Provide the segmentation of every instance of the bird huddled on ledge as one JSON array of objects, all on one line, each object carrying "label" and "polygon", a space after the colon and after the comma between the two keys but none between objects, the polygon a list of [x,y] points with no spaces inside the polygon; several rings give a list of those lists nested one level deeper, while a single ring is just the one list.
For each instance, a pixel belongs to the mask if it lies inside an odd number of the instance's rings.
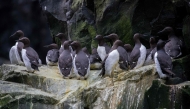
[{"label": "bird huddled on ledge", "polygon": [[[60,47],[54,43],[43,46],[49,50],[46,56],[46,62],[48,66],[58,66],[59,71],[61,75],[65,78],[87,79],[90,72],[90,70],[97,69],[101,69],[100,76],[106,76],[113,77],[113,73],[116,69],[129,70],[137,69],[143,66],[154,64],[160,78],[164,79],[171,78],[175,76],[175,74],[172,70],[172,59],[177,58],[182,55],[181,47],[183,42],[174,34],[174,30],[170,27],[165,27],[163,30],[159,31],[157,37],[151,36],[149,42],[150,48],[146,47],[141,41],[141,38],[143,38],[143,34],[137,33],[134,34],[133,39],[135,44],[134,47],[129,44],[126,44],[121,41],[116,33],[112,33],[108,35],[102,36],[104,35],[96,35],[94,39],[98,44],[97,48],[93,48],[91,54],[86,47],[82,47],[79,41],[74,41],[68,40],[64,33],[58,33],[55,37],[59,39],[61,43]],[[24,65],[27,70],[25,71],[30,72],[39,71],[39,68],[42,64],[37,52],[30,46],[30,40],[26,37],[24,35],[23,31],[19,30],[9,37],[11,38],[16,38],[16,44],[10,49],[9,56],[11,64]]]}]

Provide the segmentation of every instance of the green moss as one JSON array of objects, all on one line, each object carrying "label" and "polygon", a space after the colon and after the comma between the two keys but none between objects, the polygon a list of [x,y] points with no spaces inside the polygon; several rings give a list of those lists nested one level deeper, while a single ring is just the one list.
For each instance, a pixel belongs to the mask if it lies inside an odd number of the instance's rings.
[{"label": "green moss", "polygon": [[77,10],[80,5],[81,7],[81,3],[82,4],[84,0],[73,0],[71,7],[71,9],[76,11]]},{"label": "green moss", "polygon": [[144,109],[155,109],[160,108],[158,109],[163,108],[170,108],[170,91],[169,93],[170,87],[166,86],[167,85],[162,84],[160,80],[154,80],[152,84],[152,85],[148,91],[147,90],[145,94],[144,107],[145,105]]},{"label": "green moss", "polygon": [[[96,45],[96,44],[92,39],[95,37],[96,33],[95,27],[91,25],[84,21],[79,21],[81,22],[77,22],[77,24],[73,24],[72,26],[71,33],[71,38],[72,40],[76,40],[80,42],[83,48],[85,45],[89,51],[91,48],[91,47],[95,47]],[[92,46],[91,44],[92,42]]]},{"label": "green moss", "polygon": [[132,27],[131,28],[131,23],[130,19],[125,17],[124,15],[122,18],[121,16],[121,18],[116,24],[116,28],[117,34],[118,32],[121,38],[120,39],[125,43],[133,44],[133,37],[132,39],[133,34]]},{"label": "green moss", "polygon": [[125,43],[133,44],[133,38],[132,40],[133,32],[131,25],[131,21],[130,18],[125,15],[121,15],[120,17],[119,15],[114,17],[113,17],[109,19],[105,20],[98,24],[98,28],[97,33],[102,34],[102,35],[114,33],[118,34],[120,40],[121,40]]},{"label": "green moss", "polygon": [[[55,18],[51,13],[47,13],[47,18],[50,29],[50,32],[52,37],[61,32],[67,34],[67,28],[64,27],[67,27],[67,23],[63,21],[61,21]],[[55,38],[56,43],[59,45],[61,45],[61,41],[57,38]]]},{"label": "green moss", "polygon": [[13,98],[9,95],[6,95],[0,98],[0,107],[1,107],[9,103]]},{"label": "green moss", "polygon": [[104,10],[105,10],[105,8],[107,3],[105,2],[109,0],[103,1],[105,0],[94,0],[94,2],[96,9],[96,14],[97,12],[96,18],[99,19],[97,20],[102,19]]},{"label": "green moss", "polygon": [[90,35],[92,40],[91,41],[91,48],[93,48],[97,47],[97,42],[94,40],[92,39],[94,39],[96,35],[96,31],[94,27],[90,25],[88,28],[88,31]]}]

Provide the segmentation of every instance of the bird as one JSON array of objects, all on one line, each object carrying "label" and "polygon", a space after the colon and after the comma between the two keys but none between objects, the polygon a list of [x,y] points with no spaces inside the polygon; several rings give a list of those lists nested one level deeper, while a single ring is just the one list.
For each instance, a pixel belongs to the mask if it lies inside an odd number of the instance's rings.
[{"label": "bird", "polygon": [[18,41],[18,42],[22,42],[24,45],[24,47],[22,49],[22,58],[24,63],[26,67],[28,72],[32,72],[33,73],[35,71],[39,71],[38,67],[41,65],[41,60],[40,60],[38,55],[36,51],[31,47],[30,46],[30,40],[26,37],[22,37],[24,38],[20,38]]},{"label": "bird", "polygon": [[52,66],[56,66],[58,61],[59,55],[59,48],[57,44],[53,43],[52,44],[44,46],[45,47],[49,49],[46,56],[46,61],[47,65]]},{"label": "bird", "polygon": [[[123,46],[118,46],[117,48],[120,56],[119,60],[119,64],[120,68],[124,70],[128,70],[128,54],[126,50],[125,50]],[[111,34],[103,37],[112,41],[112,46],[116,40],[119,40],[119,38],[117,34],[113,33]]]},{"label": "bird", "polygon": [[73,41],[71,44],[71,46],[73,49],[75,53],[74,52],[73,65],[73,71],[77,77],[77,79],[87,79],[90,72],[90,60],[88,55],[82,50],[80,42],[76,41]]},{"label": "bird", "polygon": [[101,69],[101,65],[102,67],[101,63],[101,59],[98,54],[97,52],[97,48],[93,48],[91,52],[90,59],[90,69]]},{"label": "bird", "polygon": [[130,55],[133,48],[130,44],[124,44],[124,48],[127,52],[128,59],[128,63],[130,60]]},{"label": "bird", "polygon": [[121,40],[116,40],[113,45],[110,51],[107,55],[103,62],[102,63],[102,68],[100,73],[99,76],[106,77],[104,76],[108,76],[112,78],[112,84],[114,85],[113,79],[114,73],[113,75],[113,71],[116,67],[118,64],[120,55],[119,57],[119,55],[118,48],[117,50],[118,46],[123,46],[123,44]]},{"label": "bird", "polygon": [[182,55],[182,51],[181,49],[183,44],[181,40],[174,34],[174,31],[172,27],[165,27],[164,29],[158,32],[158,35],[161,37],[165,37],[167,36],[170,41],[166,43],[164,48],[166,52],[170,57],[175,59],[176,58],[177,58]]},{"label": "bird", "polygon": [[[61,46],[59,50],[59,55],[61,55],[61,54],[64,49],[63,45],[64,46],[63,42],[64,43],[67,39],[68,40],[66,35],[63,33],[59,33],[53,37],[59,38],[59,39],[61,42]],[[70,47],[70,49],[71,49],[71,48]]]},{"label": "bird", "polygon": [[68,40],[64,42],[63,45],[64,49],[59,57],[58,62],[58,67],[61,75],[65,78],[72,78],[73,76],[73,56],[71,52],[70,47],[69,47],[71,43],[72,42]]},{"label": "bird", "polygon": [[135,45],[130,55],[130,68],[132,69],[136,69],[141,67],[142,66],[143,66],[146,56],[146,48],[140,41],[140,37],[142,37],[142,34],[138,33],[136,33],[136,35],[135,33],[133,37],[135,44]]},{"label": "bird", "polygon": [[83,51],[88,55],[88,58],[90,58],[90,53],[88,51],[87,47],[83,47],[82,50]]},{"label": "bird", "polygon": [[97,36],[93,39],[95,40],[99,41],[98,42],[97,52],[100,57],[102,61],[104,60],[106,56],[109,52],[111,48],[104,40],[102,35],[95,35]]},{"label": "bird", "polygon": [[166,41],[164,41],[160,39],[157,44],[156,49],[157,47],[157,51],[155,52],[154,59],[156,67],[156,71],[158,72],[160,78],[165,79],[169,77],[172,77],[176,75],[172,72],[172,67],[173,67],[171,58],[170,57],[165,51],[164,48],[165,44],[170,40]]},{"label": "bird", "polygon": [[[21,53],[22,49],[24,46],[25,45],[21,42],[16,42],[14,46],[12,46],[9,52],[9,57],[11,64],[24,65]],[[24,34],[22,30],[20,30],[16,31],[12,36],[11,34],[10,38],[16,38],[20,39],[24,37]]]},{"label": "bird", "polygon": [[154,53],[154,49],[156,46],[156,39],[154,37],[150,37],[149,41],[150,45],[150,47],[151,48],[147,49],[146,58],[144,64],[145,65],[149,65],[154,63],[154,59],[153,59],[152,55],[154,55],[155,51]]}]

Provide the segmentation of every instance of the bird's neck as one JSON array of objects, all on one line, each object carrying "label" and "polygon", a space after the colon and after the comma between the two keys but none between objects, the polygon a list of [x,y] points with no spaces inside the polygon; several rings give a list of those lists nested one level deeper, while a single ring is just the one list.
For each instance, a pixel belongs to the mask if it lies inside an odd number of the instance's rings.
[{"label": "bird's neck", "polygon": [[105,42],[104,40],[99,40],[98,44],[99,46],[103,46]]},{"label": "bird's neck", "polygon": [[150,44],[150,48],[153,49],[156,47],[156,44]]},{"label": "bird's neck", "polygon": [[62,45],[66,40],[65,38],[62,38],[61,41]]},{"label": "bird's neck", "polygon": [[168,38],[175,37],[175,36],[174,32],[171,32],[168,36]]}]

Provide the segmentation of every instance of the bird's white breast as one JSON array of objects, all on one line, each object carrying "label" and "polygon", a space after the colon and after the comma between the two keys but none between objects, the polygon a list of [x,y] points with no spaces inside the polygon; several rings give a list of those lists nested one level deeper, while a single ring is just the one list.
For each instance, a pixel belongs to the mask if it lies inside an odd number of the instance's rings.
[{"label": "bird's white breast", "polygon": [[162,78],[166,78],[167,76],[164,74],[163,73],[160,66],[159,62],[157,58],[158,53],[156,52],[154,56],[155,66],[156,66],[156,70],[158,73],[161,79]]},{"label": "bird's white breast", "polygon": [[145,46],[141,44],[140,51],[140,57],[138,59],[137,64],[134,69],[141,67],[144,63],[145,62],[146,54],[146,50]]},{"label": "bird's white breast", "polygon": [[18,64],[17,58],[15,53],[16,51],[16,46],[13,46],[10,50],[9,54],[9,58],[11,62],[11,64]]},{"label": "bird's white breast", "polygon": [[98,54],[100,57],[102,61],[103,61],[107,54],[106,53],[105,47],[103,46],[98,46],[97,50]]},{"label": "bird's white breast", "polygon": [[105,62],[105,75],[111,75],[112,70],[114,70],[119,61],[119,54],[117,50],[118,49],[114,50],[111,52],[109,54]]},{"label": "bird's white breast", "polygon": [[33,72],[33,69],[32,69],[30,61],[26,54],[26,49],[22,49],[22,56],[24,63],[27,68],[27,70]]}]

